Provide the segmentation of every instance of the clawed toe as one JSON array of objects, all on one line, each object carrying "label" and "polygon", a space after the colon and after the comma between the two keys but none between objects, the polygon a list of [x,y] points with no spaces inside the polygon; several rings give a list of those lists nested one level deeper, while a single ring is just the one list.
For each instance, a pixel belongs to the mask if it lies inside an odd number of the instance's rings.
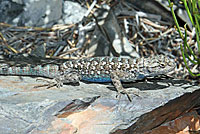
[{"label": "clawed toe", "polygon": [[43,87],[47,87],[47,89],[51,88],[55,86],[58,88],[62,87],[63,85],[63,83],[56,80],[57,79],[48,80],[39,78],[35,80],[38,81],[46,82],[48,84],[37,85],[39,86],[34,86],[34,88]]}]

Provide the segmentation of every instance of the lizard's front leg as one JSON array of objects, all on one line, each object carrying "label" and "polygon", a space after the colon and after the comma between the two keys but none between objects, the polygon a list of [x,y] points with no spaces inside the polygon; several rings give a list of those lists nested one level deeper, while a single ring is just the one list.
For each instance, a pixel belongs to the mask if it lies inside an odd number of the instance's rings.
[{"label": "lizard's front leg", "polygon": [[130,101],[132,101],[132,100],[130,96],[123,87],[121,81],[120,80],[120,76],[124,75],[125,72],[121,71],[113,71],[115,72],[111,72],[111,74],[110,74],[112,82],[114,86],[117,90],[119,95],[121,95],[121,93],[125,93]]}]

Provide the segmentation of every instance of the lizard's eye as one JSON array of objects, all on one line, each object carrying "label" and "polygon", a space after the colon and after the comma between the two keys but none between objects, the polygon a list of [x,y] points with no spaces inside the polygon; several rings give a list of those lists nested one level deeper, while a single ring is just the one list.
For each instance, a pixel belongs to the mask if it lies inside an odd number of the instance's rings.
[{"label": "lizard's eye", "polygon": [[164,68],[166,66],[164,65],[166,64],[162,63],[161,62],[160,67]]}]

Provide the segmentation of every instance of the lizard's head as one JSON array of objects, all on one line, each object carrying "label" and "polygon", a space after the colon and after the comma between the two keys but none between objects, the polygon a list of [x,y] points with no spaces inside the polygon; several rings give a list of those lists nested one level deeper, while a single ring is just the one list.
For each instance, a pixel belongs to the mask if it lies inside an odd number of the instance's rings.
[{"label": "lizard's head", "polygon": [[171,71],[175,68],[176,64],[174,60],[169,59],[167,56],[162,55],[158,55],[156,56],[151,56],[148,58],[144,58],[143,65],[144,63],[143,67],[144,65],[144,72],[146,72],[146,74],[144,75],[149,76],[153,76],[163,74],[165,74]]}]

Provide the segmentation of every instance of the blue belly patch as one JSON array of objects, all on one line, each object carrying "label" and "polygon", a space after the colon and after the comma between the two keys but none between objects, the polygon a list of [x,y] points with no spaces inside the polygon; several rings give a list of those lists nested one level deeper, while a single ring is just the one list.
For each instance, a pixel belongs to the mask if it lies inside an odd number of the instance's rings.
[{"label": "blue belly patch", "polygon": [[103,82],[111,82],[111,78],[107,77],[100,77],[102,78],[98,77],[90,77],[92,78],[88,77],[82,77],[83,82],[84,81],[93,82],[105,83]]}]

